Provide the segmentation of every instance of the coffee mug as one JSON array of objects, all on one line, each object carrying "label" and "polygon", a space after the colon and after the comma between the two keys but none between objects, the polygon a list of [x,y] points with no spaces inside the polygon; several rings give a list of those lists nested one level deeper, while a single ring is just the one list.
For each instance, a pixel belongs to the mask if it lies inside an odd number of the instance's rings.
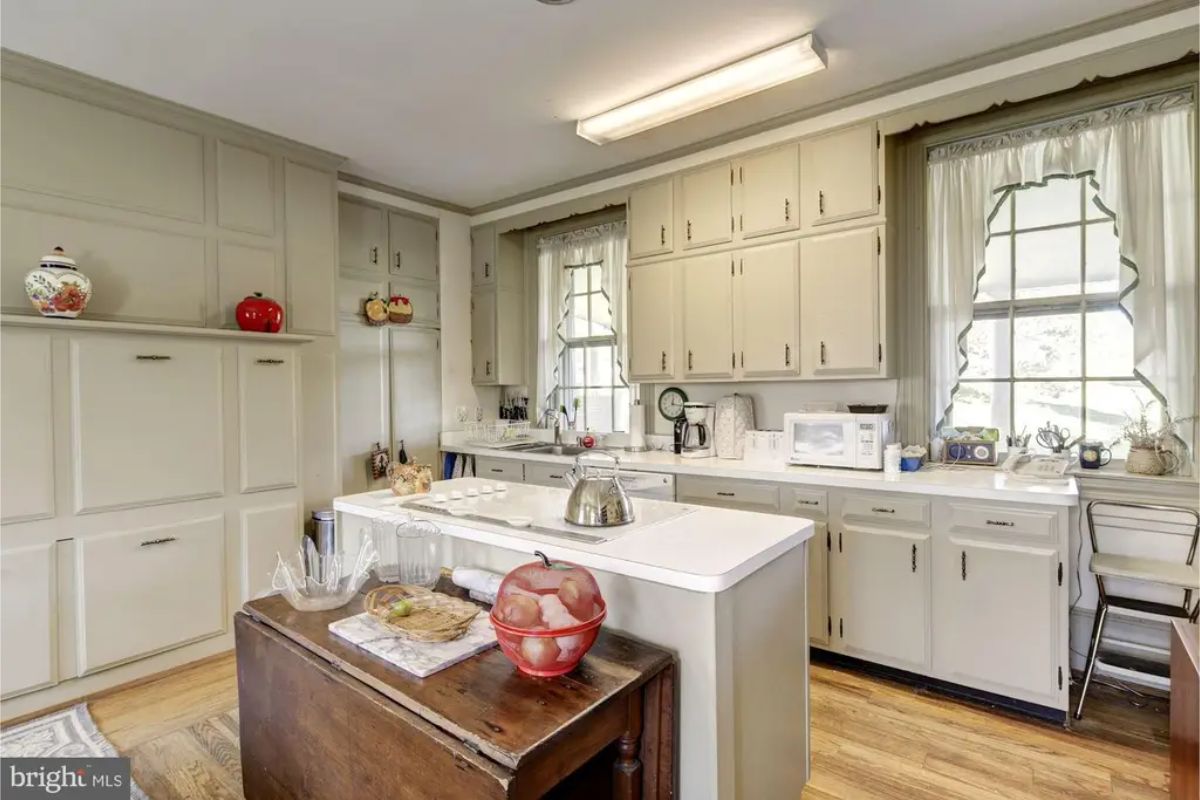
[{"label": "coffee mug", "polygon": [[1085,441],[1080,444],[1079,461],[1081,467],[1087,469],[1097,469],[1111,462],[1111,451],[1100,442],[1096,441]]}]

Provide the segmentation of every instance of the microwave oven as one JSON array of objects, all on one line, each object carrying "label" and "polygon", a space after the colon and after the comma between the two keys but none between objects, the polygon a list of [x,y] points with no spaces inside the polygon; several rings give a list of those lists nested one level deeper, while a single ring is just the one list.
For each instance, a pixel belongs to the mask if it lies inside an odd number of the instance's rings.
[{"label": "microwave oven", "polygon": [[856,414],[845,412],[793,412],[784,415],[784,449],[790,464],[878,470],[883,468],[883,450],[890,440],[891,430],[890,418],[885,414]]}]

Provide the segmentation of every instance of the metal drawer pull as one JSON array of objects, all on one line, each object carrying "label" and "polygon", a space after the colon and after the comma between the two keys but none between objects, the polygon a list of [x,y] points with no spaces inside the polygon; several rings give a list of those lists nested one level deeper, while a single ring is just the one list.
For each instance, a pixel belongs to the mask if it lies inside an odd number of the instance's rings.
[{"label": "metal drawer pull", "polygon": [[986,524],[990,526],[1009,527],[1014,527],[1015,523],[1011,521],[1000,520],[986,519]]},{"label": "metal drawer pull", "polygon": [[489,472],[490,471],[494,473],[503,473],[505,470],[502,468],[489,468]]},{"label": "metal drawer pull", "polygon": [[166,537],[142,541],[139,546],[144,547],[159,545],[177,541],[177,537]]},{"label": "metal drawer pull", "polygon": [[548,474],[548,477],[554,479],[560,480],[564,478],[562,474]]},{"label": "metal drawer pull", "polygon": [[798,499],[795,503],[802,505],[815,506],[819,505],[819,501],[814,500],[810,500]]},{"label": "metal drawer pull", "polygon": [[378,264],[378,247],[372,247],[370,251],[370,260],[372,264]]},{"label": "metal drawer pull", "polygon": [[914,542],[911,549],[911,568],[913,573],[915,573],[917,568],[917,547]]},{"label": "metal drawer pull", "polygon": [[965,581],[967,576],[967,556],[965,550],[961,552],[961,576],[963,581]]},{"label": "metal drawer pull", "polygon": [[136,360],[143,361],[160,361],[171,360],[172,357],[168,355],[148,354],[139,354],[135,356]]},{"label": "metal drawer pull", "polygon": [[265,365],[276,365],[283,364],[286,362],[282,359],[270,358],[261,358],[257,359],[255,363]]},{"label": "metal drawer pull", "polygon": [[896,509],[891,508],[881,507],[872,507],[871,511],[875,513],[881,513],[894,514]]},{"label": "metal drawer pull", "polygon": [[716,491],[717,496],[726,497],[735,497],[736,495],[734,492]]}]

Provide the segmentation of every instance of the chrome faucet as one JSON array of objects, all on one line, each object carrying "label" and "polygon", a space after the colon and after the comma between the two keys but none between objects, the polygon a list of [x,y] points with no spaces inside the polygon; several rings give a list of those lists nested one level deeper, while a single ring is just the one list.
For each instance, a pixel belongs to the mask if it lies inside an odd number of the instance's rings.
[{"label": "chrome faucet", "polygon": [[561,409],[552,409],[548,408],[542,415],[542,421],[544,425],[549,418],[553,418],[554,424],[553,428],[554,432],[554,445],[562,445],[562,418],[564,414]]}]

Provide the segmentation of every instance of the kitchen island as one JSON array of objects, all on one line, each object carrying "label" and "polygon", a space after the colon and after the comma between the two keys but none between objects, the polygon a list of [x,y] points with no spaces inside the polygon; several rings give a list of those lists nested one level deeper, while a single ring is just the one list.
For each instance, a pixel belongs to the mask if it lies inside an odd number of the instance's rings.
[{"label": "kitchen island", "polygon": [[[370,520],[404,511],[434,521],[442,531],[441,559],[444,564],[482,567],[502,572],[532,560],[534,550],[588,567],[594,574],[609,605],[606,626],[671,651],[678,660],[679,712],[679,796],[690,798],[797,797],[809,775],[807,583],[807,543],[813,534],[810,520],[634,498],[637,522],[618,528],[556,531],[545,517],[548,508],[565,508],[567,490],[516,484],[460,502],[466,517],[419,507],[421,498],[396,498],[387,490],[337,498],[334,505],[344,546],[353,552],[357,539],[370,531]],[[433,494],[477,491],[496,482],[467,478],[433,484]],[[524,529],[490,517],[492,507],[502,508],[507,516],[515,506],[525,506],[534,522]],[[597,530],[609,540],[592,542],[569,535]]]}]

